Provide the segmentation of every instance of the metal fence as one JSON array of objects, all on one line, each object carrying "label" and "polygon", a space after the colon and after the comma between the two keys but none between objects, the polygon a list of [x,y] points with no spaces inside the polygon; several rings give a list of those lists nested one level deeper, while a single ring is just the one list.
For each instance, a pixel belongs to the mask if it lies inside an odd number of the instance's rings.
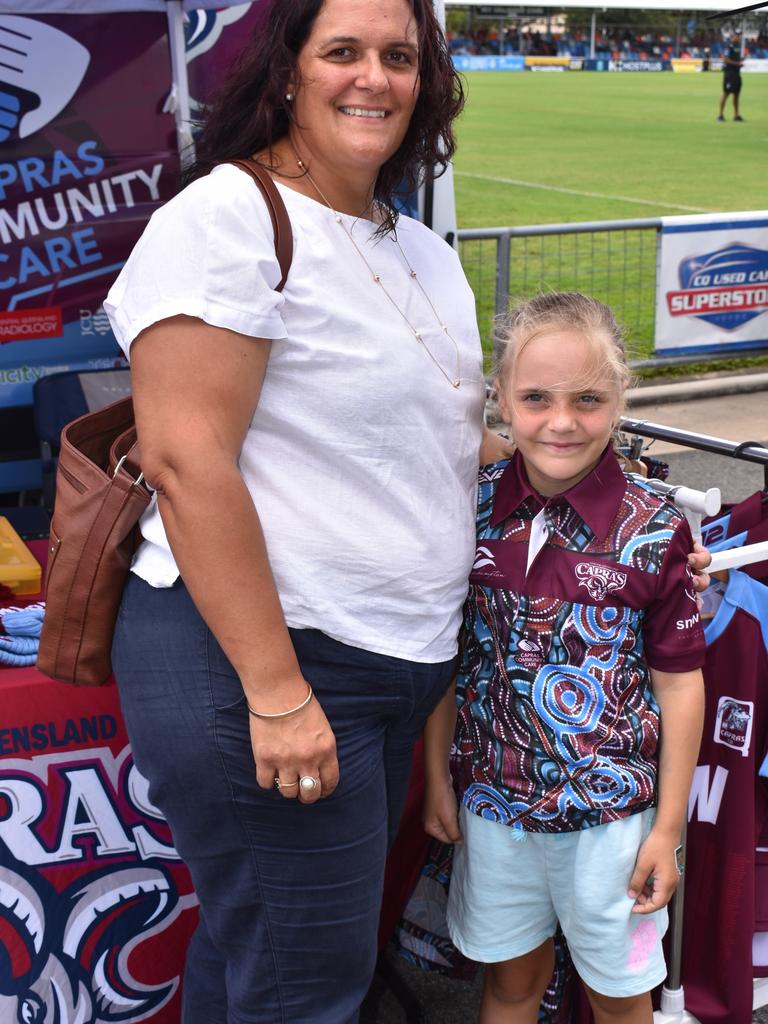
[{"label": "metal fence", "polygon": [[476,297],[478,317],[484,348],[490,355],[494,336],[494,318],[505,310],[510,303],[525,299],[541,291],[578,290],[590,294],[611,306],[627,333],[630,359],[637,362],[647,359],[653,352],[656,274],[660,218],[459,230],[458,235],[460,258]]}]

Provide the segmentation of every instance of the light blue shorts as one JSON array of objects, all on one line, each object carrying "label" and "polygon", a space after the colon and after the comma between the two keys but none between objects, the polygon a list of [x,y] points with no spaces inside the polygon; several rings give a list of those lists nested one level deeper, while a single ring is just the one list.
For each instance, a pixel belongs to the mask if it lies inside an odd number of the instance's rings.
[{"label": "light blue shorts", "polygon": [[530,953],[554,934],[559,920],[579,977],[596,992],[616,998],[644,994],[666,978],[666,970],[661,941],[669,922],[666,907],[648,916],[630,913],[635,902],[626,894],[639,847],[652,827],[655,812],[653,808],[601,826],[560,834],[523,833],[524,838],[507,826],[481,818],[461,807],[460,820],[464,843],[456,845],[447,910],[450,935],[457,948],[469,958],[485,963],[500,962]]}]

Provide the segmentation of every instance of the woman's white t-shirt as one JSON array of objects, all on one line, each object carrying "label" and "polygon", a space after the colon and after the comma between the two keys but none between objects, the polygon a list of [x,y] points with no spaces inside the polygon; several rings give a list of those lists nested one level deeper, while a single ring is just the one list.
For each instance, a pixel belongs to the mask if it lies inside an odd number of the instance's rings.
[{"label": "woman's white t-shirt", "polygon": [[[392,237],[374,238],[372,223],[342,214],[343,226],[326,206],[279,184],[292,224],[295,253],[283,293],[274,290],[280,278],[271,224],[263,197],[248,175],[226,164],[188,187],[154,214],[104,303],[114,331],[125,354],[141,331],[159,320],[182,313],[272,344],[260,399],[240,454],[240,470],[260,516],[274,577],[288,626],[318,629],[351,646],[420,662],[440,662],[453,656],[474,548],[474,510],[484,386],[474,300],[455,252],[435,234],[409,217],[399,219],[396,238],[459,350],[461,388],[452,388],[373,277],[343,229],[345,225],[394,299],[449,376],[456,372],[456,351],[409,272]],[[142,541],[132,570],[155,587],[170,587],[179,576],[154,499],[141,521]],[[231,581],[231,601],[251,583],[247,577]]]}]

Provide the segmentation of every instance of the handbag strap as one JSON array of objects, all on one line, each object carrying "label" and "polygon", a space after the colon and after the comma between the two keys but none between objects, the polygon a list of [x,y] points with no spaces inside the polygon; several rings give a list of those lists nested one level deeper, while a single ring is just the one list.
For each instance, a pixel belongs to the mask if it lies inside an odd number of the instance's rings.
[{"label": "handbag strap", "polygon": [[291,222],[283,200],[268,171],[261,165],[251,159],[234,159],[227,162],[236,166],[251,176],[263,194],[269,212],[274,234],[275,250],[282,276],[275,290],[282,291],[292,263],[293,245]]}]

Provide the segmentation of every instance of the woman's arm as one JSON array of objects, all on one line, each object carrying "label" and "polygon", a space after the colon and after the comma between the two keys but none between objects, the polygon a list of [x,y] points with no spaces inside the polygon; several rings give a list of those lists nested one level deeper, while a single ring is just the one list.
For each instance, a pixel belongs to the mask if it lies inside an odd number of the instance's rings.
[{"label": "woman's arm", "polygon": [[676,888],[679,878],[675,855],[687,816],[688,799],[701,738],[704,713],[704,685],[701,670],[679,673],[664,672],[651,669],[652,687],[661,712],[661,736],[658,775],[658,805],[653,828],[639,850],[628,893],[636,902],[632,912],[644,914],[651,913],[666,905]]},{"label": "woman's arm", "polygon": [[[158,490],[158,506],[176,562],[193,601],[238,674],[249,706],[260,713],[275,713],[300,705],[308,691],[291,643],[272,575],[258,514],[238,467],[239,454],[258,402],[269,356],[270,344],[182,315],[158,322],[143,332],[132,345],[132,387],[143,469],[149,482]],[[334,736],[318,702],[313,699],[302,711],[283,719],[261,719],[250,715],[251,737],[259,786],[270,788],[276,777],[291,783],[304,774],[321,777],[321,789],[300,797],[308,800],[331,793],[339,780]],[[297,796],[298,787],[280,791],[285,796]]]},{"label": "woman's arm", "polygon": [[510,458],[514,452],[515,446],[512,441],[485,427],[482,438],[478,464],[482,466],[489,465]]},{"label": "woman's arm", "polygon": [[458,823],[458,808],[449,768],[449,756],[456,723],[455,680],[427,720],[424,736],[425,780],[425,795],[423,817],[425,832],[444,842],[453,843],[462,841]]}]

